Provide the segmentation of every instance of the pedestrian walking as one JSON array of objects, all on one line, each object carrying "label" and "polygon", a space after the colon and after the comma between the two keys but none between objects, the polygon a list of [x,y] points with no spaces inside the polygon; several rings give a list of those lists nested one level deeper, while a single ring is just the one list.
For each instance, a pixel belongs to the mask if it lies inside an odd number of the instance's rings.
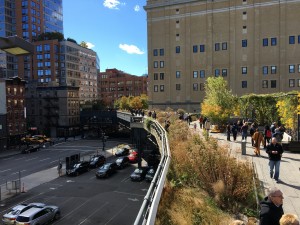
[{"label": "pedestrian walking", "polygon": [[57,167],[59,177],[62,176],[62,164],[60,161]]},{"label": "pedestrian walking", "polygon": [[264,148],[266,148],[267,144],[270,144],[270,141],[272,136],[272,132],[269,126],[267,124],[264,128]]},{"label": "pedestrian walking", "polygon": [[251,139],[251,143],[254,148],[254,141],[253,136],[255,132],[256,129],[255,128],[254,123],[252,123],[250,128],[249,132]]},{"label": "pedestrian walking", "polygon": [[226,127],[227,137],[227,141],[231,141],[230,138],[231,130],[231,126],[229,122]]},{"label": "pedestrian walking", "polygon": [[234,123],[231,130],[232,132],[234,142],[235,141],[236,141],[238,130],[238,128],[237,123]]},{"label": "pedestrian walking", "polygon": [[260,156],[260,145],[263,145],[264,143],[264,138],[262,133],[258,131],[260,130],[257,127],[255,131],[255,132],[252,137],[254,141],[254,154],[255,152],[256,156]]},{"label": "pedestrian walking", "polygon": [[260,202],[260,208],[261,206],[260,213],[260,225],[280,225],[279,221],[284,213],[282,206],[283,204],[283,198],[284,200],[283,194],[278,188],[274,187],[270,189],[269,188],[269,193],[267,197],[265,197],[263,201]]},{"label": "pedestrian walking", "polygon": [[200,115],[199,120],[200,129],[203,129],[203,123],[204,117],[203,119],[202,115]]},{"label": "pedestrian walking", "polygon": [[[278,184],[280,182],[279,179],[280,163],[283,152],[283,149],[281,144],[277,143],[277,139],[274,137],[273,137],[270,144],[268,145],[266,151],[269,157],[270,176],[272,179],[274,174],[274,178]],[[275,175],[274,172],[274,167],[275,169]]]},{"label": "pedestrian walking", "polygon": [[207,119],[204,125],[206,131],[206,135],[208,138],[210,129],[211,124],[209,120],[210,119]]},{"label": "pedestrian walking", "polygon": [[285,214],[281,217],[280,222],[279,220],[280,225],[300,225],[299,219],[298,219],[297,215],[288,213],[286,214]]},{"label": "pedestrian walking", "polygon": [[241,128],[242,140],[243,140],[247,141],[248,129],[248,123],[246,122],[244,122],[243,126]]}]

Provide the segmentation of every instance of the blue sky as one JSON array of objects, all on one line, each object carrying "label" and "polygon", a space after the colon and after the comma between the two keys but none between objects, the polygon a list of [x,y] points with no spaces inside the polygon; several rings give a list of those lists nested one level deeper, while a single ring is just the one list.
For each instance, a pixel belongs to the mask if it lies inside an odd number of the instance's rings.
[{"label": "blue sky", "polygon": [[121,70],[130,74],[140,76],[148,72],[147,65],[147,32],[146,13],[143,8],[146,4],[146,0],[85,0],[63,0],[64,37],[73,39],[80,43],[84,40],[91,49],[96,52],[100,60],[100,71],[103,72],[107,69],[114,68]]}]

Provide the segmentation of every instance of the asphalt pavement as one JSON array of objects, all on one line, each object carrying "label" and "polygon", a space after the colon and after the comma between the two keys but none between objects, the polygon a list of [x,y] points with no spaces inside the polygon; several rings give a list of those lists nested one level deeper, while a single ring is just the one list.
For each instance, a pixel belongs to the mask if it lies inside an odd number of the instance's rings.
[{"label": "asphalt pavement", "polygon": [[[231,135],[231,141],[227,141],[227,133],[210,133],[210,136],[216,138],[220,144],[228,148],[229,151],[232,156],[240,160],[248,161],[252,163],[255,169],[257,176],[266,195],[268,188],[273,187],[277,187],[283,192],[284,200],[283,207],[285,213],[292,213],[298,215],[300,218],[300,153],[284,152],[282,158],[280,168],[280,175],[279,177],[280,183],[276,183],[276,181],[270,177],[268,162],[269,162],[268,156],[265,150],[262,146],[260,150],[261,155],[260,157],[256,156],[254,152],[254,147],[251,146],[251,141],[250,136],[247,137],[246,148],[246,154],[242,156],[242,148],[241,135],[238,134],[237,141],[233,142],[233,138]],[[196,133],[202,134],[202,131],[199,126],[199,122],[195,122],[197,123]],[[194,130],[194,123],[191,123],[190,128]]]}]

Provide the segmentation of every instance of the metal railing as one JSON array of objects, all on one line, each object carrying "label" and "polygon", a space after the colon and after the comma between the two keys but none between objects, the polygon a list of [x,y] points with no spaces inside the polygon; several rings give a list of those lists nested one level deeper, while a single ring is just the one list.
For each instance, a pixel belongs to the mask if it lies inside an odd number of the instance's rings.
[{"label": "metal railing", "polygon": [[133,225],[150,225],[154,224],[160,200],[164,185],[169,166],[171,158],[170,153],[169,145],[167,135],[165,130],[156,120],[151,120],[150,131],[152,135],[156,138],[156,140],[160,147],[161,156],[161,160],[158,167],[155,175],[151,183],[147,193],[145,197],[139,212]]}]

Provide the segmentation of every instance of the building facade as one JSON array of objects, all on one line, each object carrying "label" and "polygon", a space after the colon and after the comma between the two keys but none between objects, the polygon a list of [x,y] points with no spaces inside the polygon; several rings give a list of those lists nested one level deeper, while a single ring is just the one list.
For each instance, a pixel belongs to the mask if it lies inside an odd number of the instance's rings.
[{"label": "building facade", "polygon": [[1,120],[0,128],[0,132],[4,135],[3,142],[7,147],[19,144],[21,138],[25,135],[27,131],[26,126],[26,119],[25,96],[25,80],[23,80],[18,77],[14,77],[7,79],[0,79],[0,90],[1,94],[0,103],[1,103],[0,110],[0,115],[2,115]]},{"label": "building facade", "polygon": [[298,23],[300,16],[298,12],[300,8],[300,1],[255,0],[178,0],[174,1],[158,0],[149,0],[144,8],[147,12],[148,48],[149,96],[149,106],[155,108],[163,108],[170,107],[174,109],[182,108],[190,112],[199,111],[205,94],[204,85],[207,77],[212,76],[216,77],[221,76],[226,79],[232,92],[239,96],[250,93],[261,94],[265,93],[286,92],[300,89],[300,27]]},{"label": "building facade", "polygon": [[68,137],[80,134],[80,118],[79,95],[79,87],[65,86],[56,86],[42,87],[35,85],[34,87],[33,83],[27,87],[26,91],[27,116],[27,120],[29,129],[33,131],[32,133],[40,134],[44,134],[48,136],[55,137]]},{"label": "building facade", "polygon": [[[0,37],[6,37],[16,35],[30,42],[36,41],[39,35],[46,32],[58,32],[63,33],[63,19],[62,0],[4,0],[0,2]],[[27,80],[29,80],[33,78],[32,56],[21,57],[17,57],[1,52],[0,53],[0,77],[10,77],[19,76]]]},{"label": "building facade", "polygon": [[80,104],[84,104],[86,102],[92,102],[98,99],[98,93],[97,84],[98,74],[100,70],[99,59],[96,52],[90,49],[81,46],[76,43],[69,41],[60,41],[60,66],[61,70],[60,75],[60,84],[65,85],[71,86],[75,86],[79,87],[79,92]]},{"label": "building facade", "polygon": [[137,76],[128,74],[116,69],[106,69],[106,72],[100,72],[99,75],[98,88],[99,86],[100,99],[103,100],[106,105],[113,108],[115,100],[116,100],[123,96],[139,96],[143,94],[147,94],[147,90],[148,80],[147,76]]}]

